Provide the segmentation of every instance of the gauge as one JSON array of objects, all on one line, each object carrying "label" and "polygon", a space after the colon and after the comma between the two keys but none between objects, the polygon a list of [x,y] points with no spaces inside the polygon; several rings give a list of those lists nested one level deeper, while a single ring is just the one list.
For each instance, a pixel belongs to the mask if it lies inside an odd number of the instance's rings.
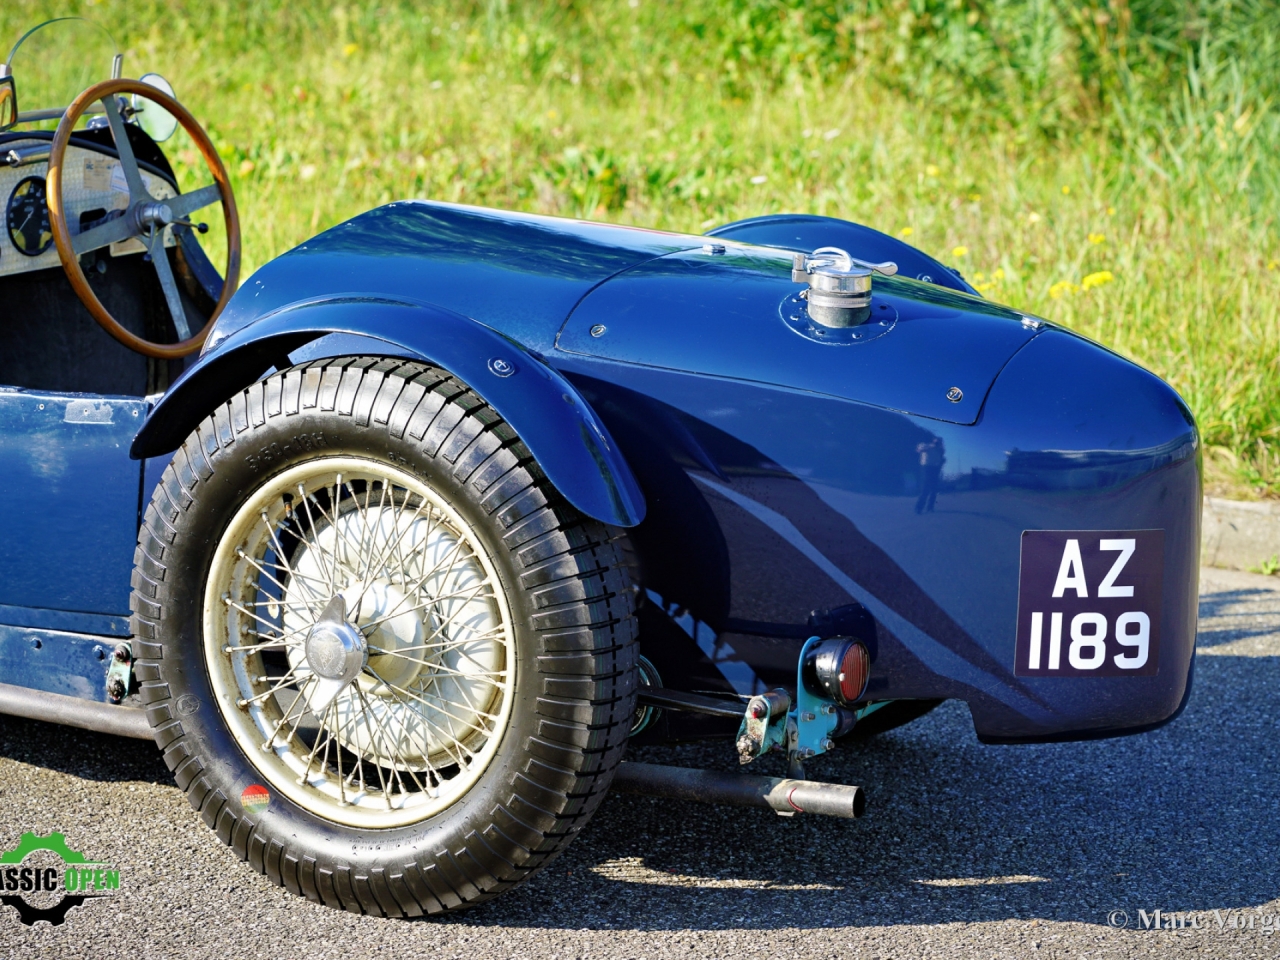
[{"label": "gauge", "polygon": [[33,176],[21,180],[10,195],[6,212],[7,229],[12,242],[19,252],[28,256],[37,256],[45,252],[53,242],[50,224],[50,216],[46,200],[46,184],[43,177]]}]

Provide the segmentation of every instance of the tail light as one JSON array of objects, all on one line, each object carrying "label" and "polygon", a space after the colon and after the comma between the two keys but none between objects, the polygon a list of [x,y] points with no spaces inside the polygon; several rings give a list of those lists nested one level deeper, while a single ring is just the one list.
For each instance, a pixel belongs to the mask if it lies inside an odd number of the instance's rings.
[{"label": "tail light", "polygon": [[833,701],[842,706],[850,706],[863,695],[869,678],[870,660],[866,647],[860,642],[837,636],[814,644],[807,651],[802,668],[803,683],[810,693]]}]

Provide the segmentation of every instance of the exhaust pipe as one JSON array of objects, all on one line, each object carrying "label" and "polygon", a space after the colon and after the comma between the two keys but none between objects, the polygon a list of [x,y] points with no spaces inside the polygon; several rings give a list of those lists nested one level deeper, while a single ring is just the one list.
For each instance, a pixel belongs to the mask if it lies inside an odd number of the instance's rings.
[{"label": "exhaust pipe", "polygon": [[755,776],[673,766],[624,761],[617,767],[612,789],[625,793],[711,803],[771,809],[782,815],[805,813],[855,819],[864,815],[866,804],[865,792],[857,786]]}]

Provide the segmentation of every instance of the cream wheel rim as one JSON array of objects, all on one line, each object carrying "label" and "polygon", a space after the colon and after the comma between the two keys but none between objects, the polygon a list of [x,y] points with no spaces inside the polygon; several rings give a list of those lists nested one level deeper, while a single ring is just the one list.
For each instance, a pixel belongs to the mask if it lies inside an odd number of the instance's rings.
[{"label": "cream wheel rim", "polygon": [[[238,744],[268,785],[313,814],[354,827],[395,827],[417,822],[438,813],[465,795],[491,762],[511,714],[515,661],[510,615],[494,564],[474,530],[438,492],[403,470],[361,457],[319,457],[269,478],[251,493],[220,539],[206,584],[204,607],[205,655],[218,708]],[[324,629],[347,638],[347,647],[324,645]],[[328,677],[345,666],[344,678]]]}]

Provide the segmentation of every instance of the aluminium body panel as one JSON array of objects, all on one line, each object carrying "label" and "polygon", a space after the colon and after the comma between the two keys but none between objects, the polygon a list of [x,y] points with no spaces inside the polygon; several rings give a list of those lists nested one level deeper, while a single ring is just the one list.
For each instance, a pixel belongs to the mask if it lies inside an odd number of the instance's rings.
[{"label": "aluminium body panel", "polygon": [[127,618],[140,495],[141,466],[129,457],[129,446],[147,411],[147,403],[139,398],[0,389],[0,470],[9,486],[3,509],[5,533],[0,540],[0,605]]},{"label": "aluminium body panel", "polygon": [[[987,740],[1035,740],[1099,736],[1150,728],[1174,717],[1187,697],[1195,631],[1200,489],[1198,436],[1184,405],[1157,377],[1077,336],[1050,329],[1018,354],[998,380],[976,425],[955,424],[786,389],[612,362],[562,357],[561,366],[600,413],[635,469],[649,506],[646,520],[634,530],[649,599],[642,642],[680,651],[645,650],[660,666],[686,659],[697,685],[745,694],[786,683],[813,617],[861,603],[877,620],[867,699],[955,697],[969,702],[979,736]],[[1014,673],[1021,537],[1024,530],[1165,530],[1159,672],[1155,676],[1021,677]]]}]

